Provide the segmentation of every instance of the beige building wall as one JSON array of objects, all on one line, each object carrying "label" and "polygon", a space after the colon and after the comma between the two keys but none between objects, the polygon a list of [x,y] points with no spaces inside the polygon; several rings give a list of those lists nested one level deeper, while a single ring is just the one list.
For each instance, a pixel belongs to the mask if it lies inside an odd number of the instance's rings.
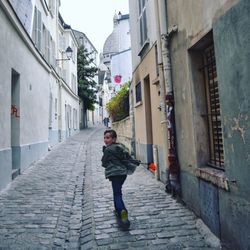
[{"label": "beige building wall", "polygon": [[[135,130],[136,150],[136,157],[145,163],[155,162],[153,163],[159,162],[159,168],[162,173],[163,180],[165,179],[164,172],[166,171],[165,154],[163,147],[163,141],[161,121],[160,98],[160,94],[159,77],[157,76],[156,55],[155,47],[153,45],[141,63],[134,72],[133,79],[132,83],[134,88],[134,100],[136,100],[135,95],[135,86],[141,81],[141,95],[142,99],[141,102],[134,103]],[[153,147],[156,146],[158,150],[158,160],[153,154]]]}]

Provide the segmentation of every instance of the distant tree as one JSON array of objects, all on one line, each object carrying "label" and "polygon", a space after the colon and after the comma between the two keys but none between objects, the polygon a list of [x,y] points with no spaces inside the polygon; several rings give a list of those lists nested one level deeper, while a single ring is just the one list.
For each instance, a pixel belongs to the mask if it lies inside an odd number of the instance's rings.
[{"label": "distant tree", "polygon": [[87,110],[94,110],[94,104],[97,103],[96,97],[96,93],[98,92],[97,88],[97,84],[94,79],[97,73],[98,69],[97,67],[93,66],[93,62],[94,60],[90,57],[91,53],[88,52],[87,49],[82,46],[78,49],[77,60],[77,65],[78,87],[78,95],[82,101],[83,103],[83,128],[87,127]]}]

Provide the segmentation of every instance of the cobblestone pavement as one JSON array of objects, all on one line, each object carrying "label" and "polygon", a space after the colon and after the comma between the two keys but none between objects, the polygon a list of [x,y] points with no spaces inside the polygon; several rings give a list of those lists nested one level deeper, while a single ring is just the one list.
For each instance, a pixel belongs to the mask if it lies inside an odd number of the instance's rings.
[{"label": "cobblestone pavement", "polygon": [[113,212],[112,188],[109,181],[105,179],[100,160],[102,155],[103,135],[104,128],[100,127],[85,130],[53,148],[45,157],[31,166],[21,175],[16,178],[7,189],[0,193],[0,249],[20,250],[25,249],[37,250],[42,249],[80,249],[84,250],[91,249],[150,249],[154,250],[167,249],[215,249],[208,245],[196,226],[197,217],[185,207],[174,200],[164,191],[164,185],[155,179],[152,174],[144,166],[139,166],[134,174],[128,177],[124,185],[124,200],[128,209],[131,222],[131,227],[129,231],[124,231],[118,228]]}]

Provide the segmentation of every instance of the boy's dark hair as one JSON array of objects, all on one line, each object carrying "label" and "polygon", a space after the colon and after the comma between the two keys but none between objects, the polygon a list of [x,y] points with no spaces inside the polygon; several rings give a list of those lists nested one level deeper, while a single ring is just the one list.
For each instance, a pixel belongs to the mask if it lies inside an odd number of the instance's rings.
[{"label": "boy's dark hair", "polygon": [[108,129],[104,131],[104,135],[108,133],[110,133],[111,137],[113,138],[117,138],[117,134],[115,130],[111,129]]}]

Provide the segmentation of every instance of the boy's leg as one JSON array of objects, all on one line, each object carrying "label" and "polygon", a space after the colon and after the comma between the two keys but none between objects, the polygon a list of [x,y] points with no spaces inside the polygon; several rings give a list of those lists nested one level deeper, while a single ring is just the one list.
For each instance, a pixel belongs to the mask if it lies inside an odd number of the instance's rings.
[{"label": "boy's leg", "polygon": [[113,196],[114,200],[114,206],[119,218],[121,217],[121,212],[122,210],[126,210],[127,211],[124,203],[122,197],[122,186],[126,178],[126,176],[121,176],[121,178],[113,180],[112,181]]}]

